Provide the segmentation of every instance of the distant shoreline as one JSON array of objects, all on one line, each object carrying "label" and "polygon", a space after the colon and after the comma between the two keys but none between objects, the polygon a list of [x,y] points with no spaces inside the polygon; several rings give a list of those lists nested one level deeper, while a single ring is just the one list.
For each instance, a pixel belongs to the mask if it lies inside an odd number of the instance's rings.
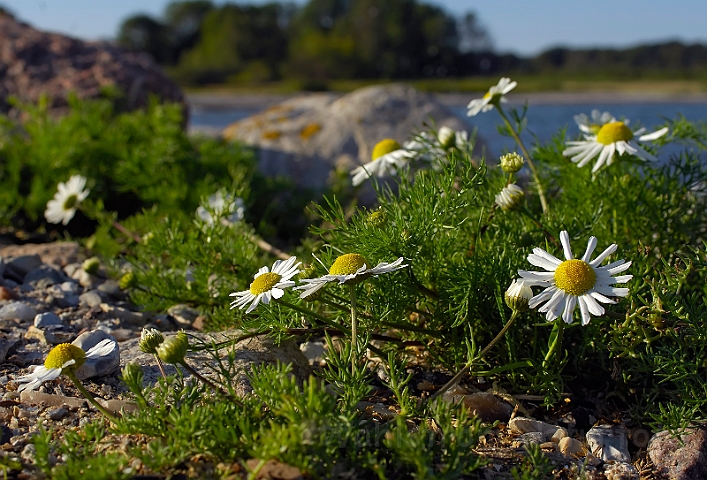
[{"label": "distant shoreline", "polygon": [[[521,105],[527,101],[531,105],[594,104],[598,103],[617,104],[652,103],[683,103],[690,104],[703,103],[707,104],[707,93],[616,92],[600,91],[583,92],[538,92],[511,94],[507,95],[510,105]],[[309,92],[302,92],[287,94],[243,93],[214,92],[210,93],[186,93],[186,99],[190,108],[205,110],[232,110],[236,109],[251,110],[262,110],[286,100]],[[434,94],[443,105],[452,106],[459,106],[483,94],[483,92],[471,93],[438,93]]]}]

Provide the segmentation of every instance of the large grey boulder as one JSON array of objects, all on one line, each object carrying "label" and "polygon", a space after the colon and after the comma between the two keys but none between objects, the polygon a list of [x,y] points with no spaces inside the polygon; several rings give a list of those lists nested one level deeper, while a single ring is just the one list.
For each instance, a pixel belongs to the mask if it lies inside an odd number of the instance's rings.
[{"label": "large grey boulder", "polygon": [[348,172],[357,166],[371,161],[371,152],[376,143],[385,138],[392,138],[402,143],[423,128],[423,123],[433,121],[437,127],[447,126],[456,130],[470,130],[470,126],[457,117],[431,94],[420,92],[407,85],[394,84],[366,87],[344,95],[333,93],[312,93],[294,97],[226,127],[222,135],[228,140],[239,140],[259,149],[259,169],[265,174],[271,176],[283,175],[293,179],[298,185],[319,189],[326,186],[333,171],[339,169]]}]

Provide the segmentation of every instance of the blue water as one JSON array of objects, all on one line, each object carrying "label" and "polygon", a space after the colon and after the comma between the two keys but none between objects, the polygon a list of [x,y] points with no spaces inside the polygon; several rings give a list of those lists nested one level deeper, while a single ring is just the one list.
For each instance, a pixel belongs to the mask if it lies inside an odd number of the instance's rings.
[{"label": "blue water", "polygon": [[[707,121],[707,103],[654,103],[586,103],[550,105],[551,104],[530,105],[527,114],[527,128],[521,136],[528,147],[532,146],[537,142],[544,143],[550,140],[562,127],[567,127],[567,139],[573,139],[580,133],[573,119],[574,115],[581,113],[589,115],[592,110],[608,111],[617,118],[629,119],[631,127],[639,125],[647,127],[649,132],[665,123],[666,119],[672,119],[681,114],[691,121]],[[497,111],[489,111],[470,118],[466,116],[466,105],[451,107],[454,113],[465,120],[474,128],[478,128],[478,135],[486,141],[489,154],[498,155],[515,149],[513,140],[498,133],[497,126],[502,123]],[[194,109],[190,115],[191,126],[222,128],[233,122],[254,114],[258,110],[242,109],[228,109],[218,110]],[[665,150],[662,154],[674,153]]]},{"label": "blue water", "polygon": [[[707,103],[623,103],[619,104],[601,103],[584,103],[580,104],[542,105],[530,105],[527,112],[527,127],[521,136],[528,147],[537,143],[547,143],[563,128],[567,127],[566,140],[575,139],[580,133],[573,116],[582,113],[589,115],[594,108],[603,112],[608,111],[618,119],[628,119],[633,130],[639,125],[648,128],[647,133],[652,131],[665,124],[666,119],[675,119],[680,113],[689,121],[707,121]],[[469,118],[469,122],[478,130],[478,135],[485,140],[492,154],[499,155],[516,149],[513,139],[498,134],[497,126],[503,121],[495,110]],[[453,107],[455,114],[462,117],[466,117],[466,106]],[[666,150],[663,154],[674,153]]]}]

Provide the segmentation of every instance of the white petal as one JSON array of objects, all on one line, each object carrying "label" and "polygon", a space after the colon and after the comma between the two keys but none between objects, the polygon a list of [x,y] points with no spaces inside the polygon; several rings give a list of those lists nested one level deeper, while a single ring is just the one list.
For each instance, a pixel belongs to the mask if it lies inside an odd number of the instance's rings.
[{"label": "white petal", "polygon": [[668,127],[665,127],[661,129],[649,134],[643,135],[638,138],[638,140],[643,141],[650,141],[655,140],[661,137],[667,133],[668,131]]},{"label": "white petal", "polygon": [[616,244],[612,244],[608,247],[598,256],[591,262],[588,264],[593,267],[596,267],[602,263],[607,257],[615,252],[618,248]]},{"label": "white petal", "polygon": [[582,258],[582,261],[589,263],[592,254],[597,245],[597,241],[596,237],[593,236],[589,238],[588,244],[585,253]]},{"label": "white petal", "polygon": [[556,291],[558,290],[556,286],[552,286],[547,288],[538,294],[533,297],[529,302],[529,307],[534,308],[538,305],[542,303],[549,298],[551,298]]},{"label": "white petal", "polygon": [[262,294],[256,295],[252,303],[248,308],[246,311],[246,315],[247,314],[251,312],[256,308],[260,301],[262,297]]},{"label": "white petal", "polygon": [[274,299],[278,299],[281,298],[284,294],[284,290],[283,290],[279,288],[272,288],[271,292]]},{"label": "white petal", "polygon": [[612,144],[603,147],[597,161],[593,167],[592,170],[593,173],[599,170],[613,154],[614,150],[614,145]]},{"label": "white petal", "polygon": [[563,249],[566,260],[570,260],[574,258],[571,248],[568,232],[563,230],[560,234],[560,239]]},{"label": "white petal", "polygon": [[614,304],[617,302],[607,297],[596,291],[592,291],[588,293],[593,297],[593,298],[602,303],[610,304]]},{"label": "white petal", "polygon": [[530,286],[549,286],[554,284],[554,272],[542,272],[528,271],[518,270],[518,273],[525,282]]},{"label": "white petal", "polygon": [[543,268],[549,271],[554,272],[558,265],[550,261],[543,257],[534,254],[530,254],[527,258],[528,262],[538,267]]},{"label": "white petal", "polygon": [[586,325],[590,323],[591,317],[587,306],[585,301],[584,301],[583,297],[579,297],[578,299],[578,303],[579,303],[582,320],[582,325]]},{"label": "white petal", "polygon": [[601,144],[596,143],[592,143],[586,148],[582,154],[576,156],[571,159],[580,168],[584,167],[588,163],[593,159],[602,151],[603,147]]},{"label": "white petal", "polygon": [[91,348],[86,352],[86,358],[91,359],[97,358],[105,356],[109,354],[117,347],[117,343],[111,339],[105,339],[100,342]]},{"label": "white petal", "polygon": [[585,294],[580,297],[585,301],[587,306],[590,313],[596,316],[602,316],[605,312],[604,308],[592,297],[589,295]]},{"label": "white petal", "polygon": [[577,296],[569,295],[566,302],[564,311],[562,317],[563,321],[568,324],[571,324],[573,320],[573,313],[575,309],[577,301]]},{"label": "white petal", "polygon": [[553,255],[550,254],[544,250],[540,248],[534,248],[533,251],[534,254],[542,257],[549,261],[557,266],[562,263],[562,261]]}]

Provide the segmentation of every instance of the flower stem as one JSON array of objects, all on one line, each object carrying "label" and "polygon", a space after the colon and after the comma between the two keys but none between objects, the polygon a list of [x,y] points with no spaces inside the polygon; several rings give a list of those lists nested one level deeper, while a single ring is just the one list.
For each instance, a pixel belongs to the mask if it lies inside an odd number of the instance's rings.
[{"label": "flower stem", "polygon": [[558,318],[556,324],[557,328],[557,332],[556,336],[549,349],[544,359],[543,363],[543,367],[547,368],[553,356],[557,355],[558,349],[561,349],[562,339],[563,341],[564,322],[562,318]]},{"label": "flower stem", "polygon": [[97,409],[107,418],[112,422],[117,423],[116,417],[112,414],[96,400],[94,396],[83,386],[75,375],[75,373],[71,371],[64,371],[63,373],[71,380],[74,385],[87,399],[93,406]]},{"label": "flower stem", "polygon": [[358,353],[357,350],[357,323],[356,286],[353,284],[349,285],[350,290],[351,304],[351,352],[352,370],[352,374],[355,375],[356,366]]},{"label": "flower stem", "polygon": [[162,360],[161,360],[157,354],[155,354],[155,358],[156,358],[159,369],[164,379],[165,378],[166,380],[167,377]]},{"label": "flower stem", "polygon": [[496,110],[498,111],[505,123],[509,132],[525,156],[534,178],[536,185],[542,208],[544,214],[548,213],[549,209],[547,201],[537,170],[527,149],[517,133],[511,124],[508,118],[500,105],[501,104],[496,104]]},{"label": "flower stem", "polygon": [[239,406],[243,406],[242,402],[220,387],[216,385],[205,377],[203,376],[190,366],[189,366],[184,359],[180,364],[185,369],[193,376],[211,388],[215,392],[227,398]]},{"label": "flower stem", "polygon": [[458,373],[430,398],[430,401],[440,397],[442,395],[448,390],[458,383],[458,382],[463,376],[467,374],[474,362],[483,358],[494,345],[500,341],[515,321],[518,315],[519,311],[514,309],[511,317],[502,329],[486,347],[464,367]]}]

